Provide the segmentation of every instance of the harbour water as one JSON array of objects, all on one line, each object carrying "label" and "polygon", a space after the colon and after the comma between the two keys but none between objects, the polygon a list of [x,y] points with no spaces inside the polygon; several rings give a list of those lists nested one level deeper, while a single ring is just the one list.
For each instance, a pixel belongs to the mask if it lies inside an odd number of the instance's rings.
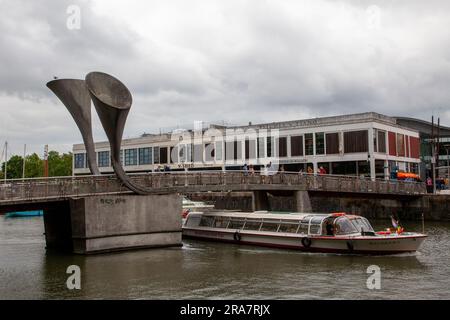
[{"label": "harbour water", "polygon": [[[450,299],[450,223],[425,223],[428,236],[418,253],[392,256],[359,256],[303,253],[291,250],[281,250],[189,240],[180,248],[143,250],[88,256],[52,254],[45,251],[43,217],[7,219],[0,215],[0,299],[243,299]],[[69,290],[66,286],[67,275],[66,270],[69,265],[78,265],[81,269],[81,290]],[[367,269],[372,264],[381,268],[381,289],[368,289],[366,283],[369,276]],[[404,223],[408,231],[421,231],[421,223]],[[372,222],[376,229],[389,228],[389,221]]]}]

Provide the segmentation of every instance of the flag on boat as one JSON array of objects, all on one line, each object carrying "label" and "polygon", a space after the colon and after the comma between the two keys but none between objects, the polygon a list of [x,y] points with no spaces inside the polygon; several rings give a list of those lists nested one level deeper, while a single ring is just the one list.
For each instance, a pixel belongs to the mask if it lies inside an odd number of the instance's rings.
[{"label": "flag on boat", "polygon": [[395,229],[398,228],[399,224],[397,220],[395,220],[393,216],[391,216],[391,220],[392,224]]}]

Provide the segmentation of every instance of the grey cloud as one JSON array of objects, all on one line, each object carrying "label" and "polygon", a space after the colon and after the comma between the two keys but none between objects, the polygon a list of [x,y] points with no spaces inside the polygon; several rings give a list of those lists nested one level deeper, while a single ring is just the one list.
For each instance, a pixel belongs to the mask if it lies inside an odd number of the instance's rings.
[{"label": "grey cloud", "polygon": [[[44,86],[53,76],[81,78],[91,70],[106,71],[120,78],[133,92],[134,102],[124,135],[131,136],[197,120],[213,121],[226,120],[233,123],[259,122],[367,111],[375,111],[391,115],[404,115],[429,119],[432,113],[441,116],[442,123],[450,125],[450,30],[449,23],[450,3],[446,1],[310,1],[231,1],[214,3],[216,16],[199,15],[195,4],[180,7],[185,11],[186,20],[172,20],[173,31],[162,40],[157,36],[165,30],[150,28],[143,33],[135,30],[134,21],[100,14],[91,10],[95,1],[39,1],[9,0],[2,2],[3,17],[0,21],[0,107],[4,116],[0,124],[0,143],[4,137],[21,142],[69,144],[81,139],[67,112]],[[65,28],[68,4],[80,4],[82,11],[82,30],[71,31]],[[370,30],[367,24],[367,7],[377,5],[381,12],[380,29]],[[94,116],[96,139],[104,138],[98,119]],[[142,15],[149,20],[157,18],[151,10],[143,10]]]}]

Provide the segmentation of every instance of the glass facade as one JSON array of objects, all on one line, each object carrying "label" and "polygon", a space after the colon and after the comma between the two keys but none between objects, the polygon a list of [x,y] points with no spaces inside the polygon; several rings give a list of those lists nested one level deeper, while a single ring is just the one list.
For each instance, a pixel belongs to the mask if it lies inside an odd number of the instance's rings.
[{"label": "glass facade", "polygon": [[222,145],[223,145],[222,141],[218,141],[220,142],[215,142],[215,146],[216,150],[215,154],[216,160],[222,160]]},{"label": "glass facade", "polygon": [[315,134],[316,150],[316,155],[321,155],[325,154],[325,143],[324,134],[322,131],[321,133],[317,133]]},{"label": "glass facade", "polygon": [[305,155],[313,155],[314,150],[313,139],[313,134],[311,133],[307,133],[309,134],[305,134]]},{"label": "glass facade", "polygon": [[159,153],[160,155],[160,148],[158,147],[154,147],[153,150],[153,154],[154,158],[153,160],[155,164],[159,164],[160,162]]},{"label": "glass facade", "polygon": [[108,151],[99,151],[97,156],[98,162],[98,166],[101,167],[109,167],[110,165],[110,152]]},{"label": "glass facade", "polygon": [[130,166],[137,165],[137,149],[125,149],[125,166]]},{"label": "glass facade", "polygon": [[142,165],[152,164],[152,152],[153,148],[151,147],[148,147],[144,148],[139,148],[139,164]]},{"label": "glass facade", "polygon": [[74,154],[74,167],[77,168],[85,168],[85,157],[86,159],[85,153],[78,153]]}]

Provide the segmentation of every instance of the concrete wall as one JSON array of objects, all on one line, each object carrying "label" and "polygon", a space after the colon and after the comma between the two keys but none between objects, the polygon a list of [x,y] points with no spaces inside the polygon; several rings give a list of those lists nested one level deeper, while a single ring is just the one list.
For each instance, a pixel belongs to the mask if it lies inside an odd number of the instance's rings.
[{"label": "concrete wall", "polygon": [[[403,220],[420,220],[423,212],[427,220],[442,221],[450,221],[450,195],[403,196],[387,195],[382,196],[375,194],[360,195],[355,194],[320,192],[308,192],[310,208],[308,208],[308,200],[305,193],[292,192],[291,194],[274,194],[267,192],[268,205],[266,209],[258,209],[261,210],[299,212],[334,212],[341,211],[365,216],[372,219],[388,219],[392,215],[396,215]],[[238,193],[203,193],[192,194],[191,197],[196,200],[209,201],[215,202],[218,209],[240,209],[247,212],[252,206],[252,201],[258,200],[258,197],[252,196],[252,192],[240,192]]]},{"label": "concrete wall", "polygon": [[148,247],[176,246],[181,244],[181,199],[179,195],[172,194],[170,195],[154,195],[140,196],[136,195],[114,196],[95,196],[71,200],[70,205],[72,229],[73,247],[75,253],[92,253]]}]

